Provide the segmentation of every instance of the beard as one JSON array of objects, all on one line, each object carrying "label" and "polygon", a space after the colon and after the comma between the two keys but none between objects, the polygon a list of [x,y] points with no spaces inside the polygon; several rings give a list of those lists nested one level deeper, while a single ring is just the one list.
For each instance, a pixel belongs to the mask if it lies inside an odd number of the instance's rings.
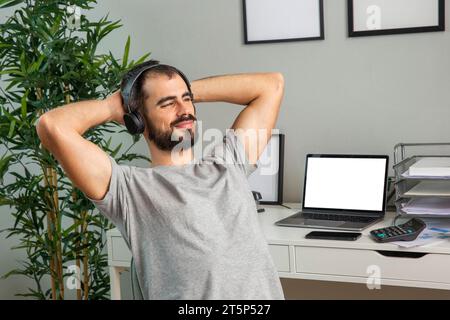
[{"label": "beard", "polygon": [[[153,141],[158,148],[163,151],[171,151],[178,145],[185,150],[189,149],[193,147],[195,143],[195,138],[193,128],[185,129],[179,129],[180,134],[174,133],[175,129],[175,125],[183,121],[190,120],[196,121],[196,119],[193,115],[189,114],[181,117],[174,121],[171,125],[171,129],[164,131],[157,128],[150,119],[146,119],[146,123],[148,130],[148,137],[150,141]],[[193,125],[195,127],[195,121]]]}]

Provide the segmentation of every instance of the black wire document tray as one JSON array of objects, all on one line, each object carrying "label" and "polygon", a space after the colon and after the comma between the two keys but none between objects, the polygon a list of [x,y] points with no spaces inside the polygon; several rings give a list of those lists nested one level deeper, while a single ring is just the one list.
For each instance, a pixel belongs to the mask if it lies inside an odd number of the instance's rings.
[{"label": "black wire document tray", "polygon": [[[450,218],[450,143],[398,143],[394,149],[394,166],[393,166],[395,177],[395,205],[397,214],[405,216]],[[417,154],[408,155],[413,149]]]}]

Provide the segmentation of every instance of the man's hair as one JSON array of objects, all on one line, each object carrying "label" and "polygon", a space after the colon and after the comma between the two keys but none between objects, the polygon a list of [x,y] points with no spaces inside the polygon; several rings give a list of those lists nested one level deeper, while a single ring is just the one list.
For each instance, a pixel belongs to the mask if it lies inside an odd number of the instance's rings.
[{"label": "man's hair", "polygon": [[145,100],[149,93],[144,92],[143,87],[146,79],[150,77],[153,74],[166,75],[170,79],[175,75],[179,74],[178,70],[172,66],[166,65],[160,65],[159,66],[160,62],[153,59],[137,65],[130,69],[123,77],[121,83],[121,91],[123,91],[126,83],[130,81],[143,69],[155,65],[157,66],[143,72],[136,81],[130,93],[129,106],[132,111],[137,110],[143,112],[145,105]]}]

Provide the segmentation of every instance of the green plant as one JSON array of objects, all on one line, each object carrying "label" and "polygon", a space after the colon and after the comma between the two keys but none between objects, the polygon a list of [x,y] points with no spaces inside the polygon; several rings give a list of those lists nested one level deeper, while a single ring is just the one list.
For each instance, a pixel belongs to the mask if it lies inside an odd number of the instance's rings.
[{"label": "green plant", "polygon": [[[19,245],[13,249],[24,249],[27,257],[20,267],[3,276],[22,275],[34,280],[36,287],[18,295],[35,297],[41,299],[65,299],[64,284],[73,270],[69,266],[77,266],[81,273],[81,286],[76,292],[77,299],[103,299],[109,296],[109,279],[105,249],[105,231],[112,226],[95,208],[82,192],[72,185],[55,159],[41,144],[36,132],[35,125],[40,115],[49,110],[70,102],[89,99],[103,99],[117,88],[123,73],[132,66],[147,60],[148,54],[134,62],[128,59],[130,39],[126,42],[122,59],[116,59],[112,53],[98,53],[98,46],[105,37],[121,26],[119,21],[109,21],[107,16],[95,22],[89,21],[85,15],[76,16],[77,10],[92,10],[96,0],[0,0],[0,8],[19,6],[0,28],[0,75],[3,80],[0,93],[0,205],[10,205],[15,222],[13,226],[2,231],[19,238]],[[133,136],[128,149],[121,153],[122,144],[112,147],[111,138],[106,139],[104,135],[126,131],[118,123],[107,123],[86,131],[85,137],[101,147],[120,163],[138,158],[150,161],[147,157],[128,152],[140,139]]]}]

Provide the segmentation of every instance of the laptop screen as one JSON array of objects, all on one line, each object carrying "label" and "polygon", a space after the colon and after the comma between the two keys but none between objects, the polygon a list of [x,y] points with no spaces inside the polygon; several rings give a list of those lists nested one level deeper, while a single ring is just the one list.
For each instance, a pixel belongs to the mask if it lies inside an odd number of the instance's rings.
[{"label": "laptop screen", "polygon": [[307,158],[303,202],[303,208],[310,209],[323,209],[346,210],[384,212],[385,193],[387,177],[388,156],[371,156],[329,155],[308,155]]}]

